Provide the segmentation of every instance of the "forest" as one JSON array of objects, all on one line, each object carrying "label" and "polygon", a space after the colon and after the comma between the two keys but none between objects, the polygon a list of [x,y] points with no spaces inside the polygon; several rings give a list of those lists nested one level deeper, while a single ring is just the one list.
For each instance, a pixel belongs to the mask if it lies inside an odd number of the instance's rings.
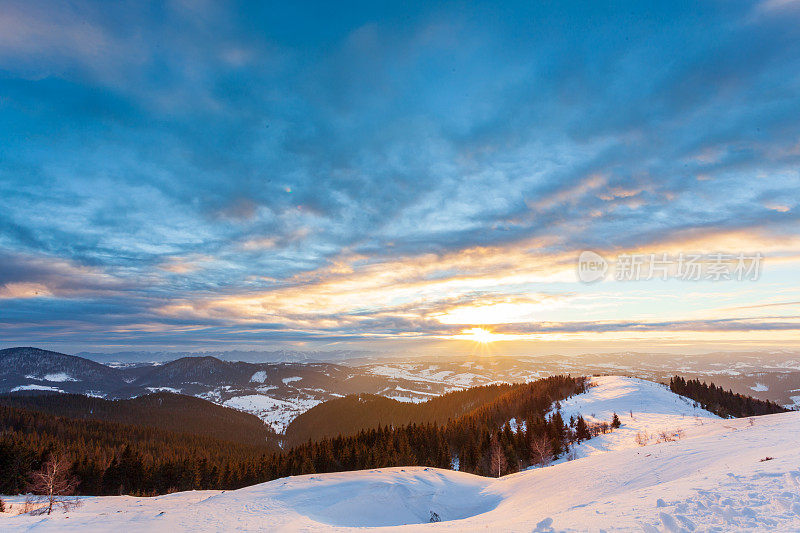
[{"label": "forest", "polygon": [[149,427],[180,433],[188,433],[246,444],[259,445],[266,443],[274,451],[279,450],[279,438],[271,428],[254,415],[218,405],[200,398],[169,392],[159,392],[130,399],[110,400],[76,394],[41,393],[28,393],[0,394],[0,405],[45,413],[68,418],[103,421]]},{"label": "forest", "polygon": [[707,384],[696,379],[687,380],[677,375],[670,379],[669,387],[671,391],[691,399],[698,403],[702,408],[712,412],[724,418],[736,418],[785,412],[789,410],[773,402],[762,400],[732,392],[731,390],[725,390],[713,383]]},{"label": "forest", "polygon": [[550,414],[553,404],[585,390],[586,379],[566,376],[556,376],[512,387],[497,397],[443,423],[432,422],[382,426],[358,431],[354,434],[320,438],[278,452],[267,444],[253,445],[196,434],[102,420],[85,420],[0,404],[0,494],[25,493],[31,474],[40,468],[51,454],[65,456],[71,465],[69,473],[80,481],[78,494],[105,495],[119,494],[152,495],[191,489],[231,489],[292,475],[405,465],[452,468],[483,475],[500,475],[562,456],[576,440],[591,437],[583,420],[563,421],[558,410]]},{"label": "forest", "polygon": [[291,446],[326,437],[355,434],[360,431],[389,425],[393,427],[403,425],[436,423],[441,425],[494,401],[525,384],[494,384],[450,392],[421,403],[402,402],[374,394],[354,394],[324,402],[299,415],[287,426],[286,439]]}]

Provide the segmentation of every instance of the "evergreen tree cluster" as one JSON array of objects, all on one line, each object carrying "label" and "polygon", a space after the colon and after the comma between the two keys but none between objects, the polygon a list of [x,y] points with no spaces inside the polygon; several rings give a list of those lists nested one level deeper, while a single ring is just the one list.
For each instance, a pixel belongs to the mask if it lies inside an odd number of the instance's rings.
[{"label": "evergreen tree cluster", "polygon": [[494,401],[513,390],[524,386],[524,384],[495,384],[446,393],[421,403],[402,402],[382,396],[371,394],[353,394],[321,403],[296,417],[288,426],[286,432],[286,441],[290,446],[321,438],[355,434],[363,430],[385,426],[395,427],[400,425],[435,423],[441,425]]},{"label": "evergreen tree cluster", "polygon": [[[222,440],[208,436],[112,422],[61,417],[35,411],[0,405],[0,493],[24,493],[31,473],[39,469],[51,452],[63,454],[72,462],[71,473],[80,479],[79,493],[98,495],[123,494],[149,495],[191,489],[231,489],[292,475],[397,466],[426,466],[447,468],[457,463],[459,470],[485,475],[497,475],[498,464],[504,474],[539,462],[532,449],[534,439],[547,441],[549,457],[557,457],[566,452],[571,443],[589,436],[579,435],[576,428],[582,419],[565,424],[558,409],[551,413],[553,403],[585,391],[585,378],[556,376],[513,387],[497,398],[443,424],[432,422],[380,426],[344,436],[325,437],[276,452],[265,444],[255,445]],[[515,428],[508,422],[516,419]]]},{"label": "evergreen tree cluster", "polygon": [[[302,462],[308,458],[315,472],[319,472],[413,465],[446,468],[457,463],[460,470],[482,475],[492,475],[492,440],[496,439],[502,449],[506,466],[503,473],[513,472],[535,463],[536,459],[531,450],[531,442],[535,437],[544,436],[548,439],[554,458],[560,457],[575,439],[574,431],[564,423],[559,410],[547,416],[554,403],[585,391],[585,379],[566,376],[556,376],[513,387],[502,396],[442,425],[436,422],[419,424],[415,423],[395,427],[387,426],[361,431],[354,435],[325,438],[295,447],[279,459],[286,462],[284,475],[308,473]],[[516,432],[509,422],[516,419]]]},{"label": "evergreen tree cluster", "polygon": [[737,418],[785,412],[789,410],[773,402],[758,399],[733,392],[714,385],[714,383],[707,384],[696,379],[687,380],[677,375],[670,379],[669,387],[671,391],[691,399],[698,403],[702,408],[725,418]]},{"label": "evergreen tree cluster", "polygon": [[110,400],[76,394],[50,393],[22,393],[0,394],[0,405],[35,411],[69,418],[104,421],[162,429],[174,432],[196,434],[245,444],[260,445],[267,443],[273,451],[279,450],[279,436],[259,418],[254,415],[219,405],[197,397],[167,392],[159,392],[130,399]]},{"label": "evergreen tree cluster", "polygon": [[39,412],[0,405],[0,494],[25,493],[31,473],[40,469],[51,453],[64,454],[72,462],[71,473],[80,479],[79,494],[110,495],[123,493],[146,495],[204,488],[235,488],[262,480],[257,474],[259,465],[271,457],[273,449],[265,444],[249,445],[188,433],[180,433],[149,427],[110,422],[59,417]]}]

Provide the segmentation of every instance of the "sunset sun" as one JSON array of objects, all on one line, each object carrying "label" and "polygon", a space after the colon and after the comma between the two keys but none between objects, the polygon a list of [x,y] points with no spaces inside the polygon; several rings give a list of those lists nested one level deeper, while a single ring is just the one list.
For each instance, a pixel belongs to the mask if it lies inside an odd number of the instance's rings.
[{"label": "sunset sun", "polygon": [[463,331],[461,337],[482,344],[488,344],[497,340],[500,335],[496,335],[488,330],[480,327],[476,327]]}]

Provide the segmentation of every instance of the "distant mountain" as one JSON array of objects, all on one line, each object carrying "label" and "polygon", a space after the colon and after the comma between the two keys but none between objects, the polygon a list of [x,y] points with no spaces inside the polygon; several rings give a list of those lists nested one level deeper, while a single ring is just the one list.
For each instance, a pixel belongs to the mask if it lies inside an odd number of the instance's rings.
[{"label": "distant mountain", "polygon": [[306,362],[341,362],[375,355],[370,352],[353,350],[310,351],[282,350],[265,351],[257,350],[222,350],[220,351],[185,352],[149,351],[126,351],[110,353],[86,352],[80,352],[75,355],[102,363],[139,363],[164,362],[186,357],[213,357],[225,361],[239,361],[257,363]]},{"label": "distant mountain", "polygon": [[[110,399],[126,399],[161,391],[190,395],[256,415],[281,432],[296,415],[321,402],[355,392],[378,392],[387,390],[387,379],[330,363],[256,363],[225,361],[210,356],[181,358],[164,363],[136,363],[104,365],[87,359],[34,348],[11,348],[0,351],[0,393],[27,391],[44,391],[82,394]],[[445,388],[439,385],[433,388],[426,386],[423,394],[440,394]],[[401,385],[410,385],[406,380],[395,380]]]},{"label": "distant mountain", "polygon": [[80,393],[115,390],[125,385],[124,376],[116,370],[109,367],[83,358],[31,347],[0,349],[0,392],[18,390],[48,390]]},{"label": "distant mountain", "polygon": [[222,361],[213,357],[208,356],[204,357],[185,357],[154,367],[135,381],[138,386],[168,387],[181,387],[188,383],[199,383],[212,386],[242,384],[249,383],[250,379],[261,367],[248,363]]},{"label": "distant mountain", "polygon": [[[422,402],[448,392],[497,383],[521,383],[557,374],[588,375],[615,374],[642,378],[665,383],[677,372],[689,379],[711,382],[735,392],[786,405],[800,405],[800,353],[784,351],[775,352],[719,353],[702,355],[621,353],[536,357],[477,356],[467,357],[348,359],[346,364],[312,361],[314,352],[199,352],[188,356],[167,352],[132,352],[142,356],[138,361],[115,358],[117,354],[105,354],[102,364],[85,358],[25,347],[0,350],[0,392],[35,390],[84,394],[111,399],[124,399],[164,391],[194,396],[256,415],[281,434],[297,416],[326,401],[354,394],[370,394],[405,402]],[[306,358],[299,362],[230,361],[232,357],[255,358],[264,353],[287,358]]]}]

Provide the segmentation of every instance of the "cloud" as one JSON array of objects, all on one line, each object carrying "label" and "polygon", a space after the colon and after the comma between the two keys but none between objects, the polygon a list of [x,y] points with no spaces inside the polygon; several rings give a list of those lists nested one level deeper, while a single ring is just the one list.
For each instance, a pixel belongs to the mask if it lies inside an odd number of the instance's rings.
[{"label": "cloud", "polygon": [[[493,313],[535,319],[542,305],[576,305],[568,274],[578,251],[747,246],[796,258],[799,129],[800,59],[793,53],[799,32],[791,2],[770,2],[755,6],[706,4],[690,8],[646,5],[564,7],[546,4],[393,7],[378,4],[350,11],[316,5],[317,19],[290,7],[175,2],[158,6],[10,2],[0,17],[0,248],[10,259],[0,270],[9,301],[37,294],[85,319],[57,331],[129,327],[125,339],[153,335],[163,324],[186,323],[186,329],[168,338],[214,335],[277,339],[397,334],[450,335],[454,329],[432,317]],[[43,298],[28,298],[6,312],[7,328],[36,317],[43,327],[59,323],[55,312],[31,306]],[[237,333],[244,323],[257,330]]]},{"label": "cloud", "polygon": [[7,283],[0,287],[0,299],[8,299],[31,298],[52,296],[52,294],[46,286],[42,284],[25,282],[21,283]]}]

